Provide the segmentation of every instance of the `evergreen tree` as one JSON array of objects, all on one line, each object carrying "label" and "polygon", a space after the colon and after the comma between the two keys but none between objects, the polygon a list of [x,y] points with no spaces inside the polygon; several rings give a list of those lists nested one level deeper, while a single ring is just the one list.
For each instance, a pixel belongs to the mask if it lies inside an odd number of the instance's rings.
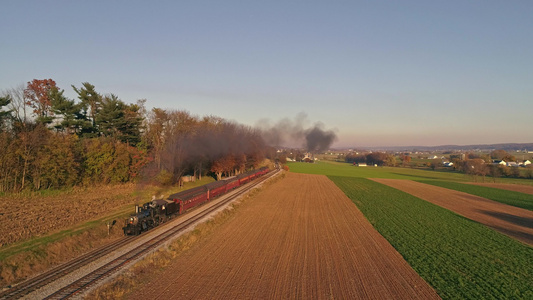
[{"label": "evergreen tree", "polygon": [[97,125],[103,135],[134,146],[141,141],[141,127],[143,119],[139,113],[139,106],[134,104],[127,105],[115,95],[112,94],[103,98],[101,110],[97,116]]},{"label": "evergreen tree", "polygon": [[87,131],[91,131],[92,123],[88,120],[86,116],[82,111],[82,103],[76,104],[75,101],[67,98],[63,95],[64,91],[60,91],[57,89],[52,89],[50,92],[50,97],[53,111],[59,121],[53,126],[59,131],[64,131],[70,134],[76,134],[81,135],[82,132]]},{"label": "evergreen tree", "polygon": [[102,106],[102,96],[95,91],[95,86],[87,82],[82,83],[83,87],[79,89],[72,85],[73,89],[78,95],[78,97],[81,101],[81,112],[84,117],[80,119],[88,119],[91,123],[91,127],[83,127],[81,134],[86,137],[96,137],[100,135],[100,133],[97,124],[97,117]]}]

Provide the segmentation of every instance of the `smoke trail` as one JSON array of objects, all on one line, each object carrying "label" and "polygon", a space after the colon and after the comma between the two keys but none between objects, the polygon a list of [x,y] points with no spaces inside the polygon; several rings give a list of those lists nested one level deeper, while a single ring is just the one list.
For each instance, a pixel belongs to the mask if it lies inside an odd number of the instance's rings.
[{"label": "smoke trail", "polygon": [[317,153],[322,152],[328,149],[336,139],[336,134],[332,130],[326,131],[322,128],[324,124],[318,123],[312,128],[307,130],[305,138],[306,140],[306,149],[308,152]]},{"label": "smoke trail", "polygon": [[303,147],[309,152],[321,152],[328,149],[337,138],[336,133],[332,130],[324,130],[324,124],[319,122],[310,127],[309,126],[310,121],[308,119],[306,113],[300,113],[292,120],[285,118],[279,121],[275,125],[270,125],[270,121],[265,119],[259,121],[256,126],[262,133],[262,137],[268,145],[276,147]]}]

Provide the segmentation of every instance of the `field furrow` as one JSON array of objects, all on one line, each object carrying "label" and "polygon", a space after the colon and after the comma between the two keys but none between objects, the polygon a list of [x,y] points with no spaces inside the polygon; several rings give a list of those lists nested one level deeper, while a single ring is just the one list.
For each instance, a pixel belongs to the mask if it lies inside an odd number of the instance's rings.
[{"label": "field furrow", "polygon": [[135,299],[155,298],[188,299],[332,299],[438,299],[436,292],[408,265],[402,257],[371,225],[344,194],[329,180],[323,176],[296,174],[289,173],[287,177],[262,192],[244,206],[234,218],[220,228],[218,232],[174,260],[171,266],[155,279],[127,297]]}]

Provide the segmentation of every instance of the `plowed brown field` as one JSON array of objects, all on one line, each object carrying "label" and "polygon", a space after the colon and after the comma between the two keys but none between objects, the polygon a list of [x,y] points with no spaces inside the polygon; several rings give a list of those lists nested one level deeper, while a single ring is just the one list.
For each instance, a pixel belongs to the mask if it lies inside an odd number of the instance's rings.
[{"label": "plowed brown field", "polygon": [[528,210],[504,204],[484,198],[466,193],[444,188],[408,180],[390,179],[372,179],[375,181],[393,187],[450,210],[465,217],[483,224],[496,230],[530,245],[533,245],[533,212]]},{"label": "plowed brown field", "polygon": [[513,191],[515,191],[528,194],[533,194],[533,186],[529,186],[516,184],[512,184],[494,183],[470,183],[470,184],[482,186],[495,188]]},{"label": "plowed brown field", "polygon": [[127,297],[137,299],[353,299],[438,299],[438,295],[405,261],[401,256],[371,225],[351,201],[325,176],[288,173],[285,179],[277,182],[257,195],[254,200],[241,207],[235,217],[220,227],[216,234],[180,256],[155,279]]}]

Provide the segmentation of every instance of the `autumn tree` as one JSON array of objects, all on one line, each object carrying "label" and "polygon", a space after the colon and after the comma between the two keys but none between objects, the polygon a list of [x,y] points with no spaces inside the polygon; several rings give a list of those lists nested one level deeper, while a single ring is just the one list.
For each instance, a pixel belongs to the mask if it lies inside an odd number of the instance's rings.
[{"label": "autumn tree", "polygon": [[465,168],[465,173],[472,175],[476,181],[478,176],[482,176],[484,182],[484,180],[486,175],[488,174],[489,170],[484,160],[479,158],[474,158],[476,159],[472,159],[466,160],[464,168]]},{"label": "autumn tree", "polygon": [[402,166],[405,167],[409,165],[411,161],[411,157],[407,154],[403,154],[403,153],[399,155],[399,157],[402,162]]},{"label": "autumn tree", "polygon": [[495,164],[490,164],[487,166],[488,170],[488,175],[490,175],[491,176],[494,183],[497,181],[495,180],[501,176],[501,173],[500,166]]},{"label": "autumn tree", "polygon": [[37,117],[37,121],[44,124],[48,124],[52,122],[53,118],[52,117],[53,113],[51,110],[51,104],[50,93],[52,89],[57,89],[56,83],[51,79],[45,79],[41,80],[35,79],[32,81],[27,83],[27,87],[24,91],[24,93],[27,103],[33,110],[33,111]]},{"label": "autumn tree", "polygon": [[38,152],[32,170],[32,182],[35,189],[41,189],[70,187],[78,183],[79,179],[80,166],[78,161],[77,144],[78,141],[77,136],[64,134],[49,134],[41,149]]},{"label": "autumn tree", "polygon": [[222,161],[218,160],[215,160],[211,165],[210,171],[214,173],[216,177],[216,180],[220,180],[222,179],[222,175],[224,171],[224,167]]},{"label": "autumn tree", "polygon": [[366,155],[362,154],[354,153],[350,153],[346,155],[345,160],[348,163],[356,164],[359,163],[366,163],[367,159]]},{"label": "autumn tree", "polygon": [[0,147],[3,151],[0,151],[0,192],[16,191],[19,180],[20,168],[20,160],[17,152],[19,145],[19,141],[12,136],[12,135],[5,132],[0,132]]},{"label": "autumn tree", "polygon": [[396,166],[397,162],[396,164],[396,158],[395,156],[391,154],[387,154],[386,161],[385,159],[385,164],[386,166],[390,166],[392,167]]},{"label": "autumn tree", "polygon": [[495,160],[503,160],[507,162],[516,161],[516,157],[504,150],[495,150],[490,153],[490,157]]},{"label": "autumn tree", "polygon": [[157,168],[161,169],[161,156],[163,149],[165,138],[165,130],[168,125],[169,116],[165,110],[158,108],[153,108],[151,112],[148,114],[148,118],[145,120],[145,124],[146,130],[143,136],[148,146],[152,151],[154,157],[155,163]]},{"label": "autumn tree", "polygon": [[49,136],[49,131],[42,124],[38,124],[30,130],[19,132],[17,142],[13,150],[15,153],[15,159],[17,160],[17,164],[15,165],[17,177],[15,179],[14,190],[24,190],[27,186],[27,182],[32,183],[31,177],[35,175],[33,168],[38,153],[46,142]]},{"label": "autumn tree", "polygon": [[381,166],[387,163],[388,155],[387,153],[379,152],[373,152],[366,155],[366,162],[371,165],[377,165]]},{"label": "autumn tree", "polygon": [[247,162],[247,158],[245,154],[244,153],[240,153],[234,156],[235,163],[234,167],[235,173],[235,175],[237,175],[245,171]]},{"label": "autumn tree", "polygon": [[90,184],[94,184],[107,179],[103,177],[106,166],[111,164],[112,158],[112,150],[108,143],[104,145],[101,139],[85,139],[83,142],[84,153],[83,162],[83,183],[87,185]]},{"label": "autumn tree", "polygon": [[507,156],[509,156],[509,153],[507,151],[499,149],[500,150],[495,150],[490,153],[490,157],[495,160],[502,160]]},{"label": "autumn tree", "polygon": [[525,167],[525,174],[526,178],[531,179],[533,179],[533,165],[529,165]]},{"label": "autumn tree", "polygon": [[428,164],[429,167],[433,170],[437,169],[437,168],[442,166],[442,160],[440,159],[432,159]]},{"label": "autumn tree", "polygon": [[5,108],[11,103],[11,99],[9,95],[7,95],[3,97],[0,97],[0,132],[2,132],[4,128],[7,124],[5,123],[12,118],[11,114],[11,110]]},{"label": "autumn tree", "polygon": [[25,85],[21,84],[19,86],[7,89],[3,93],[3,97],[9,97],[10,101],[7,108],[11,111],[12,119],[12,128],[14,132],[24,131],[27,124],[30,123],[29,112],[30,109],[27,103],[25,95]]}]

